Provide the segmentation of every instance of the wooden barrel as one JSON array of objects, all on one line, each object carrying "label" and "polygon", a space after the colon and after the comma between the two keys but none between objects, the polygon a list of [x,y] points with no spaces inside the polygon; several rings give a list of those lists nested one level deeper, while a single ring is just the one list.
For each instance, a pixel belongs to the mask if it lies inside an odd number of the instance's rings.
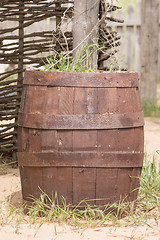
[{"label": "wooden barrel", "polygon": [[139,177],[141,173],[144,153],[144,133],[143,129],[144,121],[140,103],[138,85],[138,73],[78,73],[56,72],[34,71],[25,71],[24,85],[18,122],[18,159],[21,178],[22,192],[24,200],[31,201],[30,196],[39,197],[42,190],[51,197],[57,192],[58,196],[62,196],[70,203],[76,204],[85,199],[95,199],[92,204],[99,205],[113,202],[127,197],[128,202],[137,199],[137,191],[131,191],[139,187]]}]

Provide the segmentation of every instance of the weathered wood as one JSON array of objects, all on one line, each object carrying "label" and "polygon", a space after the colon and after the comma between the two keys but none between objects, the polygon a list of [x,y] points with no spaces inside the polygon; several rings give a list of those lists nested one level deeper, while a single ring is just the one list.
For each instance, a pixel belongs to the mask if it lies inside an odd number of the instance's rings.
[{"label": "weathered wood", "polygon": [[[143,169],[139,168],[133,168],[131,176],[130,175],[131,179],[130,177],[131,183],[130,188],[130,193],[129,200],[135,198],[133,197],[137,196],[140,183],[139,182],[139,178],[141,175],[141,170]],[[134,189],[134,191],[132,190],[131,189]]]},{"label": "weathered wood", "polygon": [[75,115],[71,114],[67,115],[51,115],[47,114],[31,113],[25,114],[27,113],[21,113],[20,111],[19,115],[18,126],[23,126],[27,128],[48,129],[59,129],[63,130],[66,129],[70,130],[77,129],[106,129],[125,128],[129,128],[143,126],[144,124],[143,116],[142,112],[128,113],[115,114],[106,112],[107,113],[101,114],[81,114]]},{"label": "weathered wood", "polygon": [[136,26],[135,47],[135,68],[134,70],[139,73],[140,73],[141,63],[140,57],[141,45],[140,47],[141,43],[141,0],[139,0],[137,4],[137,19]]},{"label": "weathered wood", "polygon": [[142,5],[141,10],[142,8],[141,33],[141,97],[143,101],[150,101],[154,103],[156,103],[157,99],[157,91],[158,69],[158,55],[159,33],[159,0],[142,0]]},{"label": "weathered wood", "polygon": [[[73,30],[73,57],[75,62],[76,62],[80,52],[82,50],[82,56],[85,52],[86,51],[82,49],[87,46],[92,45],[98,45],[98,20],[99,4],[99,0],[86,0],[82,1],[76,0],[74,2],[74,9]],[[98,60],[97,52],[95,52],[92,56],[83,63],[82,62],[81,66],[93,69],[97,69],[97,58]],[[93,47],[92,49],[88,49],[89,54],[97,47]]]},{"label": "weathered wood", "polygon": [[[91,201],[90,204],[95,205],[96,193],[95,185],[96,183],[96,168],[74,168],[73,171],[73,204],[81,203],[80,202],[80,201],[84,200],[95,199]],[[82,207],[83,206],[86,204],[82,203]],[[82,194],[79,194],[80,193]]]},{"label": "weathered wood", "polygon": [[[127,50],[126,51],[127,55],[126,56],[126,62],[127,66],[126,66],[128,71],[132,71],[133,61],[133,49],[134,37],[133,39],[134,33],[134,28],[129,26],[126,29],[126,41],[127,39],[126,46]],[[134,23],[134,17],[135,19],[134,15],[135,11],[134,10],[134,4],[128,6],[127,16],[127,20],[128,22],[133,21]]]},{"label": "weathered wood", "polygon": [[87,87],[92,88],[90,87],[107,88],[113,88],[117,87],[121,88],[126,87],[138,87],[139,82],[137,73],[129,73],[125,72],[117,73],[119,72],[113,73],[106,72],[102,73],[97,72],[87,73],[83,73],[65,72],[55,72],[49,71],[51,72],[39,71],[26,71],[25,73],[24,80],[24,84],[26,85],[47,86],[57,87],[55,86],[68,87]]},{"label": "weathered wood", "polygon": [[130,187],[131,183],[132,169],[134,168],[119,168],[117,172],[117,180],[118,178],[117,182],[116,187],[115,199],[116,201],[120,199],[122,201],[127,202],[129,198],[130,191],[132,191]]},{"label": "weathered wood", "polygon": [[73,193],[72,186],[73,182],[72,177],[72,167],[68,168],[58,167],[54,168],[47,168],[43,169],[43,176],[42,174],[43,182],[43,187],[44,191],[51,199],[55,198],[55,194],[57,193],[58,198],[59,204],[61,204],[62,197],[66,196],[66,199],[67,203],[72,203],[73,201]]},{"label": "weathered wood", "polygon": [[[91,167],[103,168],[107,167],[112,168],[125,168],[138,167],[142,167],[143,163],[143,157],[144,153],[140,152],[128,153],[122,152],[124,153],[113,153],[115,152],[102,153],[92,152],[92,149],[90,149],[90,152],[55,152],[45,152],[31,153],[35,151],[35,148],[30,152],[18,152],[19,161],[19,166],[22,167],[40,167],[38,166],[45,167],[84,167],[93,168]],[[77,151],[77,148],[73,150]],[[35,147],[35,143],[34,146]]]}]

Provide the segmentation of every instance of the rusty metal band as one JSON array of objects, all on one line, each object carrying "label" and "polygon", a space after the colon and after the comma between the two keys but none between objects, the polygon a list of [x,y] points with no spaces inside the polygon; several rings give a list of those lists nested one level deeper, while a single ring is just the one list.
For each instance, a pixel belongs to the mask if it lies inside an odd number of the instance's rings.
[{"label": "rusty metal band", "polygon": [[120,167],[118,168],[142,167],[143,163],[143,161],[144,153],[102,153],[80,152],[58,152],[50,153],[52,152],[44,153],[36,153],[22,152],[18,152],[18,163],[20,167],[97,167],[101,168],[105,167],[110,168]]},{"label": "rusty metal band", "polygon": [[103,114],[99,114],[77,115],[51,115],[35,113],[36,114],[27,114],[20,112],[19,114],[18,125],[24,127],[28,128],[41,129],[51,129],[58,130],[58,129],[62,130],[87,129],[109,129],[126,128],[139,127],[144,125],[143,113],[141,112],[130,113],[116,114],[107,113]]},{"label": "rusty metal band", "polygon": [[26,85],[48,86],[57,87],[75,87],[102,88],[110,88],[123,87],[127,88],[134,87],[134,88],[139,86],[139,82],[138,75],[137,73],[130,73],[124,72],[118,73],[97,73],[93,72],[89,73],[85,73],[65,72],[56,72],[34,71],[26,71],[24,77],[24,82],[22,82]]}]

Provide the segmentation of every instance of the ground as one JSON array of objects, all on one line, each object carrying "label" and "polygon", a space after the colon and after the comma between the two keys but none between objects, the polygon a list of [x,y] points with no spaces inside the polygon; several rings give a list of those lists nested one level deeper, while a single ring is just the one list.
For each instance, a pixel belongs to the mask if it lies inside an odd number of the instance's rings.
[{"label": "ground", "polygon": [[[116,239],[121,240],[129,239],[146,240],[160,240],[160,234],[159,230],[160,226],[160,222],[155,221],[155,219],[151,218],[146,223],[130,226],[113,227],[109,221],[104,227],[81,229],[76,230],[72,226],[68,225],[61,224],[55,223],[45,223],[38,229],[36,225],[32,225],[28,223],[21,223],[20,225],[16,223],[8,222],[1,224],[0,222],[0,240],[11,240],[9,239],[18,240],[70,240],[99,240],[103,239],[112,240]],[[6,175],[1,173],[0,178],[0,198],[1,204],[6,197],[10,196],[10,200],[12,204],[18,208],[22,203],[21,188],[20,184],[19,169],[8,168],[4,170],[4,174],[6,170]],[[160,150],[160,118],[153,119],[145,118],[145,144],[147,152],[152,159],[152,155],[157,151]],[[121,220],[125,222],[125,219]]]}]

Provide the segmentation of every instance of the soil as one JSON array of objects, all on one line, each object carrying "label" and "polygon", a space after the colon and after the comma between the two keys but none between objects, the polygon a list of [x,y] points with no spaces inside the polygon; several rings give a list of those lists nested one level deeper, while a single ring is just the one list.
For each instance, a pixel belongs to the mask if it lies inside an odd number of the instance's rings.
[{"label": "soil", "polygon": [[[9,239],[18,240],[73,240],[102,240],[100,239],[113,240],[117,239],[120,240],[130,239],[145,240],[160,240],[160,221],[158,222],[153,218],[147,220],[147,222],[140,225],[133,225],[125,227],[113,227],[111,223],[107,222],[105,227],[81,229],[76,230],[72,226],[63,224],[64,225],[53,222],[54,223],[44,223],[38,230],[36,225],[32,225],[28,223],[21,223],[19,227],[17,227],[16,223],[7,223],[0,226],[0,240],[11,240]],[[7,167],[0,175],[0,198],[1,204],[6,198],[10,197],[10,201],[15,207],[20,208],[22,205],[22,200],[20,180],[19,174],[19,170]],[[158,157],[160,152],[160,118],[153,119],[147,118],[145,120],[145,143],[146,149],[150,159],[152,159],[155,152],[157,156],[157,161],[159,161],[160,157]],[[121,220],[125,222],[125,219]]]}]

